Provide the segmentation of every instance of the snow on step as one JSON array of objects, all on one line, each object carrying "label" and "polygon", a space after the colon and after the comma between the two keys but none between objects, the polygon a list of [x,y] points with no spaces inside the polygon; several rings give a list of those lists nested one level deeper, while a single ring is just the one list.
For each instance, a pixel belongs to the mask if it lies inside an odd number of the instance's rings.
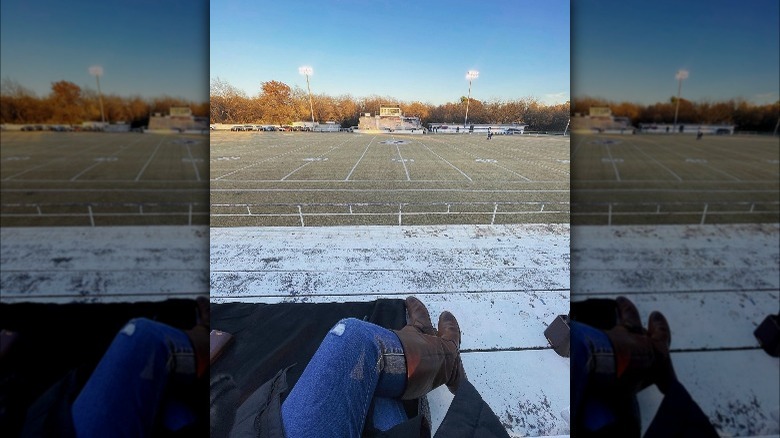
[{"label": "snow on step", "polygon": [[161,300],[171,297],[185,298],[208,293],[208,227],[148,226],[131,226],[127,227],[67,227],[3,228],[0,232],[2,243],[0,281],[3,302],[36,301],[44,302]]}]

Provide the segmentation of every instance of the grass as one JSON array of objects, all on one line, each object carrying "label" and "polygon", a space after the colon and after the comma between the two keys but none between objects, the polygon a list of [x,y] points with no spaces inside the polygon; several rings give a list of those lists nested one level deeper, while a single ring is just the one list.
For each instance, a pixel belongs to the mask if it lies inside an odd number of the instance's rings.
[{"label": "grass", "polygon": [[2,197],[0,208],[0,225],[5,226],[74,226],[105,225],[208,225],[208,138],[204,136],[100,133],[4,132],[0,138],[0,190]]},{"label": "grass", "polygon": [[216,132],[211,135],[211,226],[302,226],[322,226],[345,225],[398,225],[400,210],[401,224],[566,223],[569,219],[569,137],[495,136],[490,142],[480,135],[427,135],[403,136],[337,133],[253,133]]},{"label": "grass", "polygon": [[572,225],[631,224],[774,223],[780,222],[780,173],[777,168],[780,161],[780,146],[777,137],[737,136],[706,136],[697,141],[694,136],[672,135],[575,135],[572,140]]}]

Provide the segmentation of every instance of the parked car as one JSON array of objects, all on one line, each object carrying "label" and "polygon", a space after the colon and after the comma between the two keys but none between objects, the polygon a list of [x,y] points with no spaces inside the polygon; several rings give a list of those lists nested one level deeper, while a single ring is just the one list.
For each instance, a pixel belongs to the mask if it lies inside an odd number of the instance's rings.
[{"label": "parked car", "polygon": [[231,127],[231,131],[244,131],[244,127],[240,125],[235,125]]}]

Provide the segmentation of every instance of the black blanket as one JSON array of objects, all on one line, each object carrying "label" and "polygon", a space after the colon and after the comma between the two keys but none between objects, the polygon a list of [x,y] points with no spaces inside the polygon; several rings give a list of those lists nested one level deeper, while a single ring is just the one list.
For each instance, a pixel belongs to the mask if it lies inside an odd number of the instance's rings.
[{"label": "black blanket", "polygon": [[226,348],[223,354],[211,368],[212,375],[226,374],[232,377],[241,393],[241,402],[265,382],[271,379],[279,370],[296,363],[287,374],[290,388],[295,384],[327,333],[340,319],[351,317],[367,321],[389,329],[401,329],[406,323],[405,305],[403,300],[381,299],[373,302],[325,303],[320,304],[302,303],[259,304],[232,303],[211,305],[212,328],[228,332],[234,336],[232,344]]},{"label": "black blanket", "polygon": [[[68,400],[39,400],[47,390],[64,382],[68,389],[60,391],[62,397],[72,398],[91,373],[119,330],[132,318],[143,317],[183,329],[192,328],[196,322],[197,308],[194,300],[177,299],[160,302],[121,303],[111,304],[44,304],[34,303],[0,304],[0,329],[10,330],[18,334],[7,355],[0,363],[0,428],[5,436],[16,436],[20,433],[28,410],[32,404],[37,402],[39,406],[49,403],[52,410],[68,408]],[[203,421],[207,425],[208,382],[204,381],[200,385],[202,395],[199,410]],[[40,419],[55,428],[56,417],[65,415],[53,411],[49,419]]]}]

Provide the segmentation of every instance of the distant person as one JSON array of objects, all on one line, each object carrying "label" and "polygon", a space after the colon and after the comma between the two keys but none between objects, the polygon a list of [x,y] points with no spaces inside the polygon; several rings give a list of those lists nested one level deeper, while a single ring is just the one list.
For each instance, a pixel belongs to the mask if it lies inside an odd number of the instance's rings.
[{"label": "distant person", "polygon": [[703,133],[700,127],[697,132],[697,136],[696,139],[699,140],[703,137]]},{"label": "distant person", "polygon": [[710,437],[715,438],[719,436],[707,417],[677,378],[673,368],[670,354],[671,330],[665,317],[658,311],[650,313],[647,330],[642,326],[638,310],[632,302],[623,296],[615,300],[617,323],[610,329],[599,329],[587,324],[573,320],[570,325],[571,370],[573,415],[572,436],[585,437],[638,437],[641,433],[640,417],[636,403],[636,393],[654,383],[665,397],[645,434],[645,438],[656,437]]}]

